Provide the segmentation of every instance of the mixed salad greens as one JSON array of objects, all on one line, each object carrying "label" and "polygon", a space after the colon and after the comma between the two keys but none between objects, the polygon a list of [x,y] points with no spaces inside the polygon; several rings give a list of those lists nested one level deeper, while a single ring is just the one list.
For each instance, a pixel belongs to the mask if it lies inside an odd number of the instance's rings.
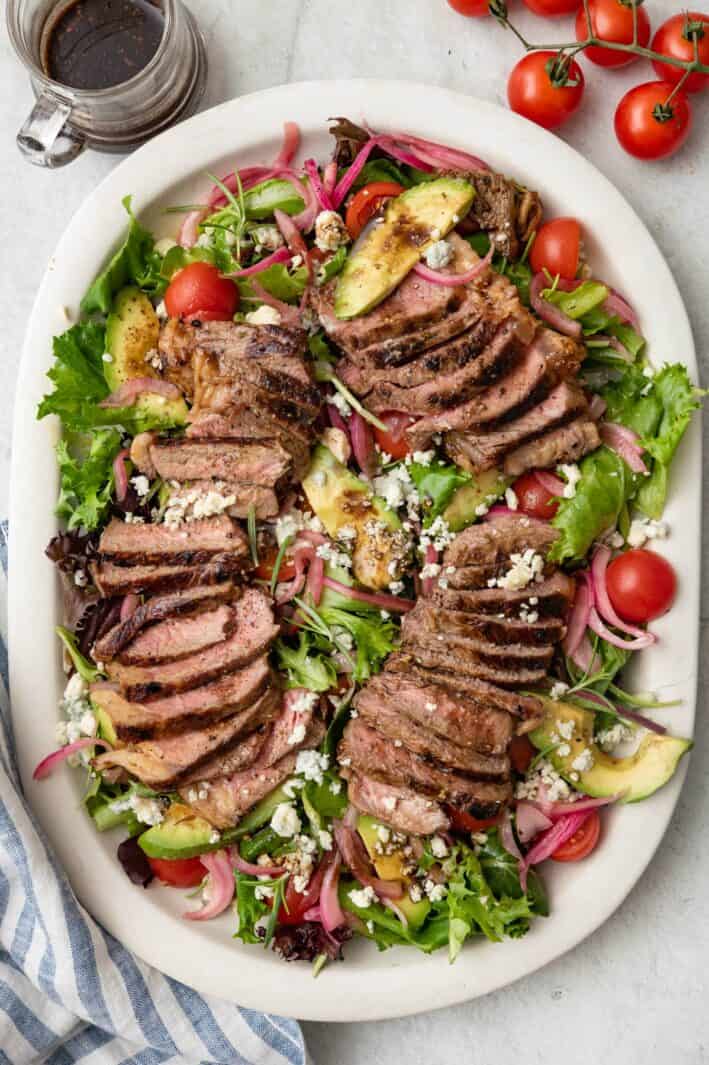
[{"label": "mixed salad greens", "polygon": [[[581,338],[587,349],[581,376],[601,424],[602,446],[577,463],[511,480],[498,469],[476,476],[451,463],[439,446],[411,454],[400,429],[412,419],[371,415],[337,376],[335,349],[301,301],[310,286],[323,285],[349,267],[351,243],[385,200],[431,182],[465,155],[411,138],[371,136],[364,145],[349,143],[344,125],[333,161],[293,169],[294,133],[289,127],[284,151],[274,167],[246,168],[213,183],[207,203],[166,208],[184,216],[177,240],[153,237],[124,200],[128,223],[126,238],[82,299],[80,320],[55,339],[49,391],[37,414],[60,418],[58,517],[64,526],[47,551],[64,576],[68,626],[58,630],[72,671],[61,704],[60,749],[37,768],[40,777],[67,756],[88,774],[84,805],[99,831],[122,830],[119,859],[136,884],[157,877],[176,886],[201,888],[202,908],[185,915],[204,919],[233,904],[239,940],[275,946],[285,958],[314,960],[317,971],[354,933],[373,940],[380,949],[402,944],[429,953],[443,947],[453,961],[472,935],[495,941],[525,935],[533,918],[550,913],[545,887],[534,867],[547,856],[570,861],[589,853],[598,837],[598,807],[648,796],[670,777],[690,742],[674,738],[644,711],[670,704],[623,690],[621,675],[633,655],[655,640],[643,625],[670,606],[675,586],[643,546],[669,534],[663,519],[671,463],[701,396],[680,362],[653,369],[634,310],[580,260],[571,278],[532,270],[530,254],[544,227],[531,234],[520,256],[493,255],[487,232],[467,234],[469,245],[515,285],[522,301],[548,322]],[[171,485],[135,472],[127,453],[133,438],[146,432],[180,435],[188,417],[184,400],[145,391],[132,395],[111,341],[128,290],[146,302],[155,336],[170,307],[170,284],[195,262],[208,265],[233,289],[229,319],[255,323],[301,323],[308,328],[311,365],[331,415],[297,494],[273,521],[248,523],[258,580],[273,594],[284,625],[271,657],[291,698],[320,700],[329,726],[318,752],[300,752],[294,775],[228,831],[216,832],[177,795],[101,777],[90,764],[97,747],[117,742],[110,721],[92,703],[87,685],[104,674],[90,655],[95,638],[119,619],[122,603],[98,598],[87,570],[108,519],[161,523],[170,507]],[[577,576],[579,589],[564,644],[544,692],[545,720],[530,736],[512,741],[516,786],[515,810],[486,822],[460,813],[447,834],[410,838],[350,808],[334,755],[356,692],[397,647],[400,617],[433,581],[446,582],[438,560],[457,532],[502,508],[550,522],[559,532],[550,557]],[[377,509],[382,542],[374,553],[353,554],[353,531],[337,500],[346,491],[364,494]],[[657,593],[638,614],[638,579]],[[156,378],[147,350],[141,352],[144,376]],[[346,219],[333,208],[338,190]],[[406,884],[403,897],[386,886]]]}]

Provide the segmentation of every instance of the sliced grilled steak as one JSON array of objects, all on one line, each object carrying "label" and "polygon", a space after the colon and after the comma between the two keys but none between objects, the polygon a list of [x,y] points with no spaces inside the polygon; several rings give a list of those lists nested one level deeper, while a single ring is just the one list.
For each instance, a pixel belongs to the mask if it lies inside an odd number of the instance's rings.
[{"label": "sliced grilled steak", "polygon": [[[490,581],[498,580],[507,576],[515,564],[512,560],[508,559],[484,565],[461,566],[446,574],[447,587],[455,590],[466,589],[473,590],[487,587]],[[554,564],[543,561],[543,576],[550,576],[555,570]],[[533,594],[533,583],[528,586]]]},{"label": "sliced grilled steak", "polygon": [[185,778],[184,784],[215,780],[243,771],[256,763],[262,756],[268,737],[270,724],[281,710],[282,694],[279,688],[273,686],[261,695],[259,699],[240,715],[244,718],[245,725],[242,735],[246,739],[241,739],[227,752],[220,752]]},{"label": "sliced grilled steak", "polygon": [[143,665],[180,659],[220,642],[232,634],[236,627],[236,611],[230,605],[222,604],[209,611],[183,617],[171,618],[152,626],[138,635],[117,657],[120,662],[126,665]]},{"label": "sliced grilled steak", "polygon": [[274,413],[258,403],[248,405],[240,404],[232,405],[230,395],[220,396],[227,402],[217,410],[212,408],[195,415],[195,419],[187,428],[187,436],[193,439],[277,439],[293,458],[294,474],[299,479],[308,467],[313,436],[312,430],[289,421],[278,419]]},{"label": "sliced grilled steak", "polygon": [[[376,367],[397,366],[430,347],[441,344],[483,321],[495,327],[510,317],[524,317],[526,313],[521,306],[516,289],[503,277],[487,268],[468,286],[448,287],[426,281],[414,273],[409,274],[393,293],[368,314],[351,321],[336,319],[333,309],[335,280],[313,291],[312,299],[321,322],[328,335],[360,366],[372,362]],[[445,271],[458,275],[477,263],[480,259],[462,238],[453,233],[449,238],[455,254]]]},{"label": "sliced grilled steak", "polygon": [[443,831],[449,829],[449,821],[441,805],[402,786],[396,787],[349,770],[344,770],[342,775],[348,777],[348,796],[352,804],[362,812],[390,825],[400,832],[421,836]]},{"label": "sliced grilled steak", "polygon": [[399,747],[403,746],[427,760],[432,760],[443,766],[469,773],[482,779],[508,778],[510,770],[509,758],[502,754],[492,755],[484,754],[472,748],[461,746],[449,739],[442,737],[399,713],[396,707],[383,700],[365,695],[357,704],[357,712],[360,718]]},{"label": "sliced grilled steak", "polygon": [[[513,421],[501,427],[484,432],[479,429],[447,433],[444,442],[446,451],[455,462],[472,472],[491,468],[500,463],[506,454],[532,438],[571,421],[578,414],[587,410],[587,402],[580,386],[564,380],[554,388],[544,400]],[[423,447],[430,438],[430,433],[426,438],[421,430],[412,434],[421,423],[416,423],[407,433],[407,438],[413,447]]]},{"label": "sliced grilled steak", "polygon": [[102,560],[139,566],[149,563],[183,566],[207,563],[216,555],[229,554],[239,558],[248,556],[248,540],[246,534],[233,519],[224,515],[173,527],[162,524],[144,524],[126,523],[113,518],[100,536],[99,549]]},{"label": "sliced grilled steak", "polygon": [[150,449],[151,457],[158,474],[166,480],[174,480],[179,482],[217,479],[227,482],[238,482],[275,487],[289,474],[291,467],[290,456],[275,439],[270,441],[256,442],[177,440],[154,445]]},{"label": "sliced grilled steak", "polygon": [[215,490],[224,496],[234,496],[234,501],[225,511],[233,518],[247,519],[252,507],[258,520],[264,520],[273,517],[278,513],[280,506],[276,492],[273,488],[260,485],[234,482],[227,483],[219,479],[188,482],[179,488],[175,489],[173,494],[180,495],[183,490],[195,490],[203,495]]},{"label": "sliced grilled steak", "polygon": [[452,638],[442,638],[419,633],[415,641],[405,644],[405,653],[410,654],[418,664],[428,669],[439,669],[483,680],[504,688],[528,687],[542,680],[546,674],[545,664],[535,667],[522,664],[516,665],[511,658],[498,665],[492,664],[481,655],[470,652],[466,649],[451,645]]},{"label": "sliced grilled steak", "polygon": [[196,728],[239,712],[255,703],[270,683],[272,675],[269,666],[267,656],[263,655],[236,673],[229,673],[208,684],[146,703],[131,703],[117,691],[103,685],[92,685],[91,700],[107,713],[120,739],[133,740]]},{"label": "sliced grilled steak", "polygon": [[236,630],[228,639],[178,661],[148,666],[126,666],[114,661],[107,665],[108,678],[119,683],[129,700],[140,701],[198,687],[223,674],[244,667],[265,651],[278,632],[278,626],[274,624],[270,602],[264,594],[251,587],[236,604]]},{"label": "sliced grilled steak", "polygon": [[[478,679],[442,670],[432,671],[418,664],[410,653],[396,652],[387,659],[386,670],[398,676],[403,674],[406,678],[419,682],[427,687],[440,687],[451,693],[459,700],[470,701],[479,707],[507,712],[527,722],[533,722],[529,727],[534,727],[541,720],[543,709],[541,702],[533,696],[523,696],[514,691],[508,691]],[[526,728],[518,726],[518,731],[526,731]]]},{"label": "sliced grilled steak", "polygon": [[548,665],[553,654],[553,645],[549,643],[541,645],[529,642],[523,643],[510,640],[495,642],[438,628],[434,622],[435,608],[420,599],[413,611],[405,617],[402,627],[402,646],[405,651],[424,635],[427,642],[437,641],[444,646],[494,667],[502,666],[512,669],[520,667],[534,668],[538,666]]},{"label": "sliced grilled steak", "polygon": [[553,429],[507,454],[504,460],[504,470],[507,475],[515,477],[530,469],[542,469],[566,463],[576,462],[585,455],[599,447],[601,442],[596,423],[587,417],[583,416],[560,428]]},{"label": "sliced grilled steak", "polygon": [[481,684],[482,693],[456,696],[444,687],[422,677],[415,671],[408,673],[385,671],[372,678],[356,697],[355,704],[359,711],[362,703],[374,708],[386,704],[419,727],[457,745],[490,755],[505,754],[514,729],[513,714],[518,708],[514,698],[510,699],[507,692],[501,692],[503,702],[511,705],[512,709],[492,706],[487,698],[487,686]]},{"label": "sliced grilled steak", "polygon": [[143,742],[103,753],[93,760],[94,767],[99,771],[119,769],[150,787],[163,791],[175,787],[220,751],[229,749],[243,732],[241,714],[204,728]]},{"label": "sliced grilled steak", "polygon": [[377,731],[358,719],[348,723],[338,748],[338,761],[347,768],[352,765],[357,772],[394,785],[401,785],[419,793],[441,801],[450,801],[457,805],[486,804],[495,807],[511,798],[511,784],[482,781],[435,766],[403,747],[397,747]]},{"label": "sliced grilled steak", "polygon": [[93,649],[94,658],[99,661],[105,661],[114,657],[135,638],[142,629],[151,624],[162,621],[170,617],[209,609],[220,602],[235,600],[241,593],[240,588],[229,582],[222,584],[191,588],[154,597],[139,605],[127,619],[117,624],[96,642]]},{"label": "sliced grilled steak", "polygon": [[494,616],[443,609],[423,600],[419,600],[416,607],[421,624],[429,632],[436,633],[451,634],[504,645],[513,644],[525,644],[539,646],[550,646],[561,641],[565,635],[566,627],[559,618],[539,618],[532,623],[512,617],[499,618]]},{"label": "sliced grilled steak", "polygon": [[521,553],[528,549],[545,556],[558,537],[558,531],[547,523],[533,520],[522,515],[501,515],[494,520],[469,526],[457,535],[444,552],[443,565],[456,567],[481,566],[507,562],[513,553]]},{"label": "sliced grilled steak", "polygon": [[92,578],[102,597],[112,597],[134,592],[150,594],[175,589],[217,584],[231,581],[235,576],[252,565],[250,555],[238,556],[231,554],[214,555],[209,562],[197,566],[183,565],[157,565],[153,564],[128,566],[106,561],[88,563]]},{"label": "sliced grilled steak", "polygon": [[[436,588],[432,598],[436,604],[448,609],[476,613],[514,615],[518,616],[523,603],[527,605],[527,610],[534,609],[541,617],[556,616],[565,617],[575,593],[575,584],[574,579],[558,571],[549,578],[532,586],[518,591],[496,588],[483,589],[472,591],[459,591],[448,589]],[[530,598],[537,600],[530,605]]]}]

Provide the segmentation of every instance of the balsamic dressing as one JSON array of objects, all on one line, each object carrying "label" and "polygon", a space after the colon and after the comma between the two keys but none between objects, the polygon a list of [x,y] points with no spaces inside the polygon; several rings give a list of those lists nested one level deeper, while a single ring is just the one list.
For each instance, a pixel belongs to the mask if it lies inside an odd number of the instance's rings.
[{"label": "balsamic dressing", "polygon": [[164,16],[158,5],[150,0],[72,0],[49,19],[42,33],[41,61],[46,74],[57,82],[76,89],[98,90],[105,89],[124,83],[141,71],[156,53],[164,30]]}]

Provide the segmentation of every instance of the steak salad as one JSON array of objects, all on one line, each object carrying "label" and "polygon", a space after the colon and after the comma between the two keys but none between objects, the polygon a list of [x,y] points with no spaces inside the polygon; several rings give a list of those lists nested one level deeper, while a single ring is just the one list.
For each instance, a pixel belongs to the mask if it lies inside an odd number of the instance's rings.
[{"label": "steak salad", "polygon": [[67,675],[58,728],[59,747],[34,772],[41,779],[65,758],[87,778],[83,804],[99,831],[120,832],[117,857],[132,881],[197,889],[186,919],[205,920],[231,910],[237,938],[322,967],[354,936],[456,957],[468,937],[517,938],[550,909],[539,866],[546,860],[573,861],[590,855],[613,805],[646,799],[669,780],[690,743],[644,712],[671,705],[624,689],[622,674],[633,655],[657,641],[648,623],[672,606],[677,578],[654,545],[669,533],[662,519],[672,459],[700,398],[681,363],[652,367],[633,306],[592,273],[575,219],[545,220],[540,196],[470,154],[402,133],[378,134],[337,118],[331,158],[297,165],[299,129],[289,122],[277,160],[213,178],[203,204],[165,207],[183,218],[172,238],[156,239],[135,217],[127,197],[128,233],[82,301],[80,320],[55,340],[50,390],[37,414],[60,418],[58,533],[46,550],[61,578],[65,617],[59,629]]}]

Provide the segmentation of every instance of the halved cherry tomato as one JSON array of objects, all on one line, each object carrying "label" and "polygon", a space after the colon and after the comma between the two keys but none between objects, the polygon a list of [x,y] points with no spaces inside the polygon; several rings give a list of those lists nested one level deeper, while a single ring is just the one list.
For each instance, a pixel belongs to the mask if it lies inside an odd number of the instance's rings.
[{"label": "halved cherry tomato", "polygon": [[[589,0],[589,12],[593,35],[598,39],[615,43],[628,44],[633,42],[633,8],[621,0]],[[626,52],[591,46],[584,51],[584,56],[597,65],[607,68],[618,68],[637,60],[638,56]],[[637,43],[645,48],[650,38],[651,28],[649,19],[644,7],[636,5],[637,19]],[[585,41],[590,34],[585,9],[580,9],[577,15],[575,27],[577,41]]]},{"label": "halved cherry tomato", "polygon": [[221,320],[226,321],[232,318],[239,304],[239,291],[234,282],[221,276],[216,267],[206,262],[195,262],[178,271],[173,277],[165,293],[165,305],[170,317],[177,317],[185,319],[197,319],[201,321]]},{"label": "halved cherry tomato", "polygon": [[518,500],[519,509],[530,517],[549,520],[556,515],[559,504],[550,491],[539,481],[534,471],[523,474],[513,485],[513,489]]},{"label": "halved cherry tomato", "polygon": [[452,828],[460,832],[467,833],[472,833],[485,830],[498,824],[500,819],[500,815],[487,819],[479,819],[459,808],[452,806],[446,806],[446,812],[450,819]]},{"label": "halved cherry tomato", "polygon": [[[270,581],[273,574],[273,570],[278,554],[278,549],[274,544],[273,547],[259,553],[259,564],[255,571],[256,576],[264,580]],[[278,582],[290,581],[295,575],[295,560],[286,553],[282,558],[278,572]]]},{"label": "halved cherry tomato", "polygon": [[518,773],[522,775],[526,773],[536,753],[534,746],[526,735],[514,736],[509,745],[509,755],[513,767]]},{"label": "halved cherry tomato", "polygon": [[606,585],[611,603],[622,619],[631,622],[645,622],[655,619],[668,611],[672,605],[676,596],[677,580],[674,568],[666,559],[652,551],[637,547],[617,556],[609,565],[606,572]]},{"label": "halved cherry tomato", "polygon": [[417,420],[415,416],[404,412],[391,411],[378,415],[379,419],[388,427],[386,432],[373,426],[373,430],[376,441],[382,451],[388,454],[395,459],[403,459],[411,450],[404,434],[405,430]]},{"label": "halved cherry tomato", "polygon": [[597,844],[600,836],[600,816],[595,809],[574,834],[551,855],[553,860],[561,862],[571,862],[580,860],[586,857],[593,851]]},{"label": "halved cherry tomato", "polygon": [[207,871],[198,857],[171,860],[148,857],[148,862],[156,877],[169,886],[180,887],[193,887],[199,885],[205,877]]},{"label": "halved cherry tomato", "polygon": [[305,913],[317,903],[326,867],[324,859],[312,875],[304,893],[297,892],[293,886],[294,880],[292,876],[288,879],[283,903],[279,909],[278,922],[285,925],[296,925],[302,923]]},{"label": "halved cherry tomato", "polygon": [[[652,50],[675,59],[690,61],[694,58],[693,34],[697,37],[698,60],[704,64],[709,64],[709,15],[695,12],[684,12],[673,16],[663,23],[656,32],[652,42]],[[653,66],[657,75],[664,81],[676,84],[684,74],[682,68],[653,60]],[[691,93],[702,91],[709,86],[709,75],[695,72],[688,77],[683,86],[683,91]],[[695,24],[702,24],[701,28]]]},{"label": "halved cherry tomato", "polygon": [[395,182],[377,181],[366,185],[355,193],[348,205],[346,213],[346,226],[353,240],[357,238],[365,226],[386,199],[397,196],[406,190],[403,186]]},{"label": "halved cherry tomato", "polygon": [[461,14],[471,17],[483,17],[490,14],[488,0],[448,0],[449,5],[456,11]]},{"label": "halved cherry tomato", "polygon": [[669,81],[646,83],[635,87],[623,96],[618,105],[615,115],[615,130],[618,141],[627,153],[641,159],[658,159],[671,155],[680,148],[690,131],[692,119],[690,106],[687,98],[681,90],[672,98],[669,117],[664,118],[657,109],[663,107],[675,87]]},{"label": "halved cherry tomato", "polygon": [[579,7],[581,0],[524,0],[525,6],[530,10],[536,14],[543,17],[557,17],[574,13]]},{"label": "halved cherry tomato", "polygon": [[558,274],[567,279],[573,279],[577,273],[579,261],[581,236],[581,226],[577,219],[570,217],[558,217],[544,224],[538,230],[530,251],[530,264],[534,272],[538,273],[546,269],[553,277]]},{"label": "halved cherry tomato", "polygon": [[509,76],[507,89],[509,105],[511,109],[547,129],[555,129],[567,121],[580,105],[584,90],[584,78],[580,66],[573,60],[569,66],[568,83],[562,86],[554,86],[546,66],[557,58],[557,53],[552,51],[537,51],[524,56],[514,67]]}]

